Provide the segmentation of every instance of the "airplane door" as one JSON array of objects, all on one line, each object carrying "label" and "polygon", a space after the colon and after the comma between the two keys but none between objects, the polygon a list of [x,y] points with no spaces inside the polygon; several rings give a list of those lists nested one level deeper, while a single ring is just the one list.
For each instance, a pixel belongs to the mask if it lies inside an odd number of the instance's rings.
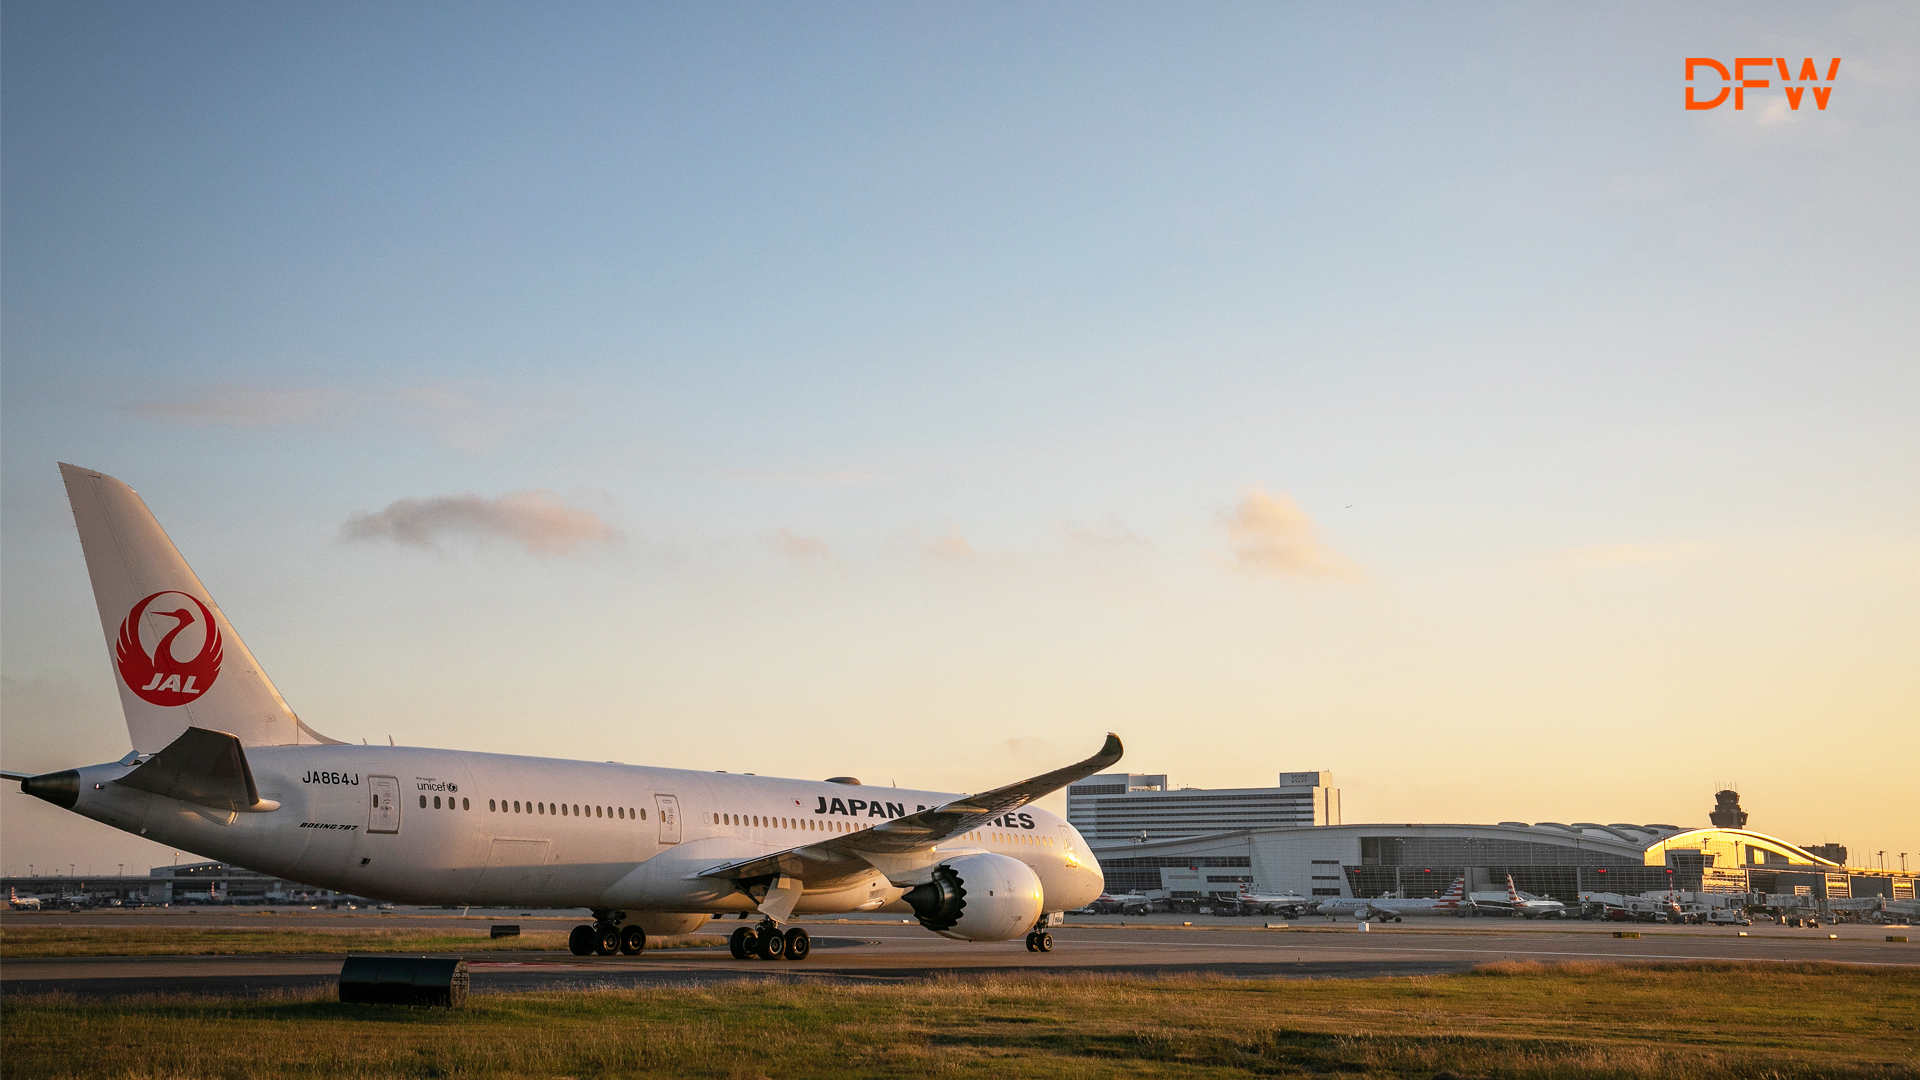
[{"label": "airplane door", "polygon": [[397,778],[388,776],[369,776],[367,780],[370,789],[371,801],[367,832],[395,834],[400,831],[400,810],[398,794],[399,787]]},{"label": "airplane door", "polygon": [[657,795],[655,796],[659,825],[659,842],[663,844],[678,844],[681,840],[681,825],[677,797],[673,795]]}]

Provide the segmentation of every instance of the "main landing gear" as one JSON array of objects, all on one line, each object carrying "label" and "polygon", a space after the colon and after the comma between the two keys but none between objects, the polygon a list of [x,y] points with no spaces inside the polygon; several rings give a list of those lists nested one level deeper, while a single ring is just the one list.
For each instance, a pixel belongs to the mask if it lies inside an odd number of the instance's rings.
[{"label": "main landing gear", "polygon": [[736,959],[758,958],[771,961],[783,959],[797,961],[806,959],[811,951],[810,935],[804,928],[792,927],[783,932],[770,919],[754,927],[738,927],[729,938],[730,953]]},{"label": "main landing gear", "polygon": [[594,924],[584,924],[574,927],[569,936],[569,950],[575,956],[599,955],[609,956],[617,953],[630,956],[639,955],[645,949],[646,937],[644,929],[637,925],[620,926],[614,914],[596,912],[597,920]]}]

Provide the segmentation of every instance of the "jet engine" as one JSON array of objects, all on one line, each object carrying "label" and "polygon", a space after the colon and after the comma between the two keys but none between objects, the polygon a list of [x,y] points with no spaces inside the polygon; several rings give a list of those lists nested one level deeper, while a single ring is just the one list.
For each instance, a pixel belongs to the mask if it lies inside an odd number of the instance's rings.
[{"label": "jet engine", "polygon": [[1043,888],[1036,874],[1023,862],[1000,854],[979,853],[956,857],[933,868],[931,882],[914,887],[901,898],[911,907],[923,927],[950,938],[974,941],[1001,941],[1023,936],[1037,924],[1043,909]]}]

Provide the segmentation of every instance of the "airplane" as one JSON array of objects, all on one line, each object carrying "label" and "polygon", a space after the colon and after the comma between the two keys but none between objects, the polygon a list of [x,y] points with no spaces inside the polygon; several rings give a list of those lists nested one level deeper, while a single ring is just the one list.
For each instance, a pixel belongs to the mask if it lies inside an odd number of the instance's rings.
[{"label": "airplane", "polygon": [[1516,889],[1511,873],[1507,877],[1507,894],[1505,900],[1508,910],[1530,919],[1538,917],[1553,918],[1564,918],[1566,907],[1564,903],[1556,900],[1533,897],[1521,893]]},{"label": "airplane", "polygon": [[1108,909],[1112,913],[1139,915],[1150,914],[1152,910],[1152,899],[1144,894],[1137,892],[1131,892],[1116,895],[1103,893],[1095,902],[1099,907]]},{"label": "airplane", "polygon": [[1242,908],[1250,908],[1260,914],[1280,914],[1297,915],[1306,911],[1312,904],[1307,898],[1294,894],[1256,894],[1250,882],[1242,882],[1236,898]]},{"label": "airplane", "polygon": [[1515,888],[1509,874],[1507,889],[1469,892],[1467,908],[1469,913],[1475,916],[1512,916],[1521,914],[1522,897]]},{"label": "airplane", "polygon": [[9,888],[8,904],[12,908],[18,910],[41,910],[43,898],[39,896],[29,895],[25,896],[19,895],[15,889]]},{"label": "airplane", "polygon": [[291,709],[138,494],[123,482],[92,470],[61,464],[132,744],[120,761],[36,774],[0,770],[30,795],[118,829],[223,862],[338,892],[409,904],[586,908],[594,921],[574,927],[568,945],[576,955],[639,954],[650,936],[690,933],[719,914],[759,920],[730,934],[729,947],[738,959],[803,960],[812,948],[805,928],[786,925],[795,914],[901,913],[946,938],[992,942],[1025,936],[1029,951],[1052,952],[1056,914],[1085,905],[1103,891],[1104,875],[1077,829],[1032,801],[1118,763],[1124,746],[1111,732],[1093,757],[1038,776],[973,794],[862,786],[851,776],[819,781],[414,747],[352,745],[317,732]]},{"label": "airplane", "polygon": [[1335,898],[1322,901],[1311,909],[1316,913],[1333,917],[1349,913],[1357,920],[1400,921],[1406,916],[1456,915],[1467,902],[1465,898],[1466,878],[1461,874],[1441,898],[1408,899],[1395,897],[1355,898]]}]

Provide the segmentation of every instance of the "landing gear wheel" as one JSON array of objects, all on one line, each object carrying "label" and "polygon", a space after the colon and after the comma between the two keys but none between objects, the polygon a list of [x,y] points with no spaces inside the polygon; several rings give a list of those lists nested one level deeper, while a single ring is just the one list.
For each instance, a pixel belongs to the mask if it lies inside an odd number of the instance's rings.
[{"label": "landing gear wheel", "polygon": [[739,960],[749,959],[755,954],[758,944],[758,935],[752,927],[739,927],[729,936],[729,947],[732,957]]},{"label": "landing gear wheel", "polygon": [[644,929],[637,925],[629,925],[621,929],[619,941],[619,952],[624,955],[632,956],[640,954],[645,949],[646,937]]},{"label": "landing gear wheel", "polygon": [[570,952],[577,956],[586,956],[593,953],[597,937],[597,932],[594,926],[585,924],[574,927],[569,936],[568,943]]},{"label": "landing gear wheel", "polygon": [[1043,953],[1050,953],[1054,947],[1054,942],[1050,932],[1040,931],[1034,937],[1034,946],[1036,951]]},{"label": "landing gear wheel", "polygon": [[809,956],[811,949],[810,935],[804,928],[795,927],[785,931],[785,958],[790,961],[803,961]]},{"label": "landing gear wheel", "polygon": [[755,953],[760,959],[771,961],[783,959],[786,949],[786,938],[776,929],[757,935],[758,939]]},{"label": "landing gear wheel", "polygon": [[620,931],[611,925],[595,929],[595,951],[598,955],[607,956],[616,954],[619,950],[621,942]]},{"label": "landing gear wheel", "polygon": [[1028,952],[1039,952],[1037,940],[1038,936],[1036,932],[1031,932],[1026,936],[1025,945]]}]

